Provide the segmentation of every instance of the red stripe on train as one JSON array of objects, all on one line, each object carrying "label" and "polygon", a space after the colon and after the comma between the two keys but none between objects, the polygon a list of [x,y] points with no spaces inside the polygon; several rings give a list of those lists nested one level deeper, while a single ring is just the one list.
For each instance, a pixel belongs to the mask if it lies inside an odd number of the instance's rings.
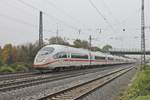
[{"label": "red stripe on train", "polygon": [[58,61],[59,60],[54,60],[56,61],[52,61],[44,64],[34,64],[33,67],[39,67],[43,66],[48,67],[45,65],[51,64]]},{"label": "red stripe on train", "polygon": [[[80,59],[72,59],[68,58],[70,59],[63,59],[63,61],[70,61],[74,62],[72,61],[85,62],[91,62],[89,61],[94,62],[105,62],[105,60],[100,60],[102,61],[98,60],[92,60]],[[46,65],[51,64],[60,60],[54,60],[56,61],[52,61],[44,64],[36,64],[38,65],[35,64],[32,66],[36,67],[45,66],[46,68]]]},{"label": "red stripe on train", "polygon": [[89,61],[96,62],[105,62],[107,60],[92,60],[80,59],[64,59],[64,61],[74,61],[87,62],[91,62]]}]

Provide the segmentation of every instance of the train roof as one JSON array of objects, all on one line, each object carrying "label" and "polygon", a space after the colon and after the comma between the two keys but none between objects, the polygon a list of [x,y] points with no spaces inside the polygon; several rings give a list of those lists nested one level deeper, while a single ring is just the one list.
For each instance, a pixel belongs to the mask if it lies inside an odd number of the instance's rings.
[{"label": "train roof", "polygon": [[55,44],[51,44],[53,45],[48,45],[44,47],[53,47],[55,50],[60,51],[58,50],[65,51],[73,52],[80,53],[89,53],[89,50],[81,48],[70,47],[68,46],[61,45]]},{"label": "train roof", "polygon": [[[68,46],[56,44],[51,44],[53,45],[48,45],[44,47],[52,47],[57,51],[61,50],[62,51],[68,51],[74,53],[72,52],[79,53],[89,54],[89,51],[88,49],[78,48]],[[121,59],[126,60],[124,59],[128,59],[130,58],[121,57],[123,56],[112,55],[108,53],[104,53],[99,51],[93,52],[95,51],[90,51],[91,54],[94,55],[101,56],[105,56],[116,59]]]}]

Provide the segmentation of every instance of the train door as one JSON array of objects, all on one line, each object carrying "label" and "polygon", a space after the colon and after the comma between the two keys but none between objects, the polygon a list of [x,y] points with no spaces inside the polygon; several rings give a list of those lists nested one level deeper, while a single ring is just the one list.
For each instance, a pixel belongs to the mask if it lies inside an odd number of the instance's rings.
[{"label": "train door", "polygon": [[89,61],[89,65],[93,64],[92,63],[92,56],[90,50],[89,52],[89,56],[88,57]]},{"label": "train door", "polygon": [[108,64],[108,56],[106,55],[105,54],[106,64]]},{"label": "train door", "polygon": [[71,66],[71,61],[69,61],[71,58],[71,53],[69,51],[67,54],[67,63],[68,67]]},{"label": "train door", "polygon": [[94,63],[93,64],[94,57],[90,52],[88,57],[89,61],[89,65],[93,65]]}]

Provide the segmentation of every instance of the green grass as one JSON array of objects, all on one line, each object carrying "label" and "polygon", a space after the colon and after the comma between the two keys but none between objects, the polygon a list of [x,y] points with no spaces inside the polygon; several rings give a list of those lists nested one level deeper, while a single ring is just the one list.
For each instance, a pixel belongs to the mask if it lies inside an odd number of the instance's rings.
[{"label": "green grass", "polygon": [[[132,84],[125,93],[124,92],[122,97],[121,95],[121,100],[147,100],[148,97],[145,96],[150,95],[150,67],[149,65],[145,65],[145,68],[144,66],[143,70],[137,72],[136,79],[134,80]],[[148,99],[149,100],[150,100],[150,98]]]},{"label": "green grass", "polygon": [[19,71],[23,72],[28,71],[28,69],[24,64],[20,64],[17,63],[9,65],[4,65],[0,66],[0,72],[15,72]]},{"label": "green grass", "polygon": [[146,96],[140,96],[133,100],[150,100],[150,95]]},{"label": "green grass", "polygon": [[15,70],[11,67],[5,65],[1,67],[0,68],[0,72],[15,72]]}]

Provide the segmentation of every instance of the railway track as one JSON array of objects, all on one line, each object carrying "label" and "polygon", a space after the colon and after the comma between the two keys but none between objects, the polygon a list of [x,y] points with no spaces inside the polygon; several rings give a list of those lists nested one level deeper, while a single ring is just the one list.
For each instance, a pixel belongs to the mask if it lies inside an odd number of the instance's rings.
[{"label": "railway track", "polygon": [[[36,76],[40,74],[40,73],[35,71],[33,72],[19,73],[15,73],[9,74],[11,73],[7,74],[0,74],[0,81],[4,81],[7,80],[5,81],[11,80],[9,81],[18,79],[22,78],[26,78]],[[113,65],[107,65],[110,67],[111,66],[115,66]],[[103,67],[107,67],[105,66],[100,66]],[[59,72],[55,72],[56,73],[61,73]],[[54,73],[54,72],[50,72],[50,73]],[[119,65],[118,64],[118,66],[119,66]]]},{"label": "railway track", "polygon": [[74,86],[60,91],[56,93],[45,96],[40,98],[39,100],[76,100],[80,99],[87,94],[96,89],[103,86],[108,83],[112,81],[122,75],[133,69],[135,67],[129,67],[127,68],[117,69],[117,70],[110,72],[104,75],[101,75],[100,77],[93,79],[90,81]]},{"label": "railway track", "polygon": [[[59,80],[67,78],[74,77],[87,74],[92,73],[94,73],[98,71],[103,70],[110,69],[106,67],[107,68],[99,69],[101,68],[97,69],[95,69],[88,71],[90,70],[84,70],[84,73],[83,70],[81,71],[70,72],[65,74],[64,73],[52,75],[47,74],[47,75],[44,74],[40,76],[32,76],[31,78],[31,75],[29,79],[29,77],[25,78],[21,79],[23,80],[8,82],[9,83],[0,84],[0,92],[5,92],[13,90],[20,89],[26,87],[34,86],[35,85],[42,84],[48,82]],[[110,67],[113,68],[113,67],[114,66]]]},{"label": "railway track", "polygon": [[27,73],[16,73],[4,75],[0,75],[0,81],[9,80],[23,78],[28,77],[38,74],[38,72],[31,72]]}]

